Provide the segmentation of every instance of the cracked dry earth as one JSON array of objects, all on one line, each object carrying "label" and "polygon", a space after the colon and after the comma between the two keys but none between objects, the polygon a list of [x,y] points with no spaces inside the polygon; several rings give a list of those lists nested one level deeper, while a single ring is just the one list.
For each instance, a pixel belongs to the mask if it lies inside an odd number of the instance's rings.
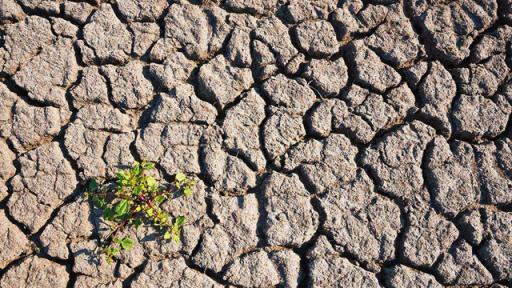
[{"label": "cracked dry earth", "polygon": [[[511,287],[512,276],[512,0],[288,0],[206,0],[186,1],[148,0],[89,1],[3,0],[0,5],[0,278],[0,287],[367,287]],[[168,182],[180,170],[198,179],[193,197],[163,204],[172,215],[186,215],[188,221],[179,244],[161,240],[152,228],[124,231],[138,242],[134,249],[123,252],[112,266],[94,252],[99,238],[106,232],[96,210],[81,198],[86,181],[92,177],[109,180],[120,167],[141,159],[157,162],[157,177]]]}]

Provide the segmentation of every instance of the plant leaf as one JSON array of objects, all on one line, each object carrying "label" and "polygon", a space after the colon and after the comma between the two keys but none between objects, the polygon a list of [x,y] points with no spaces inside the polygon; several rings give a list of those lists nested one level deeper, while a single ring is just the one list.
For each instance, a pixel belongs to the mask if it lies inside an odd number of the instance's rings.
[{"label": "plant leaf", "polygon": [[176,181],[181,182],[182,182],[186,179],[186,175],[180,172],[178,173],[177,173],[175,177]]},{"label": "plant leaf", "polygon": [[133,241],[128,237],[126,237],[122,239],[119,244],[120,244],[121,248],[125,250],[127,250],[133,247]]},{"label": "plant leaf", "polygon": [[117,217],[121,217],[125,215],[129,212],[129,208],[130,209],[128,200],[124,199],[117,203],[114,209],[115,216]]}]

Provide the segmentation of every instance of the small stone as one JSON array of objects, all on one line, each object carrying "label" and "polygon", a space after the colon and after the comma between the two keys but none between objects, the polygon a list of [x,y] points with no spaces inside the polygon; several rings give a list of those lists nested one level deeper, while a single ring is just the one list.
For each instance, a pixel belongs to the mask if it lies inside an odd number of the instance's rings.
[{"label": "small stone", "polygon": [[290,250],[285,250],[268,253],[260,250],[255,252],[250,253],[238,258],[229,265],[224,275],[224,279],[230,283],[246,287],[266,287],[273,286],[296,287],[299,275],[300,263],[300,257]]},{"label": "small stone", "polygon": [[445,136],[449,136],[451,133],[451,126],[447,115],[449,110],[451,107],[452,100],[456,95],[456,84],[449,73],[440,62],[436,61],[431,63],[430,69],[418,87],[418,91],[423,107],[421,107],[421,113],[433,122]]},{"label": "small stone", "polygon": [[337,5],[337,1],[335,0],[291,0],[288,4],[284,6],[284,16],[287,22],[294,23],[299,23],[308,20],[320,19],[327,20],[331,12],[336,9]]},{"label": "small stone", "polygon": [[272,48],[276,55],[276,61],[278,66],[283,67],[298,53],[297,49],[294,47],[289,36],[288,29],[278,18],[274,17],[266,17],[258,21],[258,27],[254,31],[254,38],[260,41],[264,44]]},{"label": "small stone", "polygon": [[394,196],[411,203],[430,201],[430,197],[424,186],[423,173],[421,167],[422,158],[427,145],[434,137],[435,133],[434,129],[418,121],[414,121],[384,135],[380,141],[373,144],[364,153],[362,159],[363,164],[368,167],[377,180],[378,188]]},{"label": "small stone", "polygon": [[[378,27],[375,32],[365,39],[365,44],[374,49],[384,60],[389,61],[398,68],[410,66],[418,57],[422,52],[422,47],[418,39],[408,18],[407,18],[402,10],[403,5],[399,4],[394,4],[388,7],[384,22],[380,25]],[[380,6],[371,6],[375,8]],[[363,11],[368,11],[368,7],[367,9]]]},{"label": "small stone", "polygon": [[238,12],[254,14],[270,15],[274,14],[279,6],[279,0],[228,0],[223,4],[231,10]]},{"label": "small stone", "polygon": [[97,105],[89,105],[81,109],[77,114],[77,119],[81,121],[86,128],[97,130],[116,132],[128,132],[134,129],[132,121],[129,115],[123,113],[119,110],[103,104]]}]

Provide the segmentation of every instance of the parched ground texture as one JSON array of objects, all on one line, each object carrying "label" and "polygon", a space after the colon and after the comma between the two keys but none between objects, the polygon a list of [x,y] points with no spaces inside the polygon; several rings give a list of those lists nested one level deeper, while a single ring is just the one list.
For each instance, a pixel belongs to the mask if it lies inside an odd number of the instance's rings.
[{"label": "parched ground texture", "polygon": [[[0,288],[14,287],[314,287],[511,287],[512,283],[512,0],[199,0],[183,1],[149,0],[87,1],[1,0],[0,13]],[[109,179],[119,169],[139,159],[157,162],[159,179],[169,182],[179,170],[195,176],[199,182],[192,197],[163,205],[173,215],[186,215],[188,221],[179,244],[161,240],[152,228],[124,231],[138,242],[135,249],[122,253],[112,266],[96,254],[97,242],[106,230],[95,209],[80,197],[88,178]]]}]

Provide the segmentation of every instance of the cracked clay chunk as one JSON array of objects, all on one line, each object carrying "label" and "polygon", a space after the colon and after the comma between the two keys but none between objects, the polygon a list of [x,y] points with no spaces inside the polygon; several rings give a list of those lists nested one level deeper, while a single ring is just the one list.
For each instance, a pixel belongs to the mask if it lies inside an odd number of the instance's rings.
[{"label": "cracked clay chunk", "polygon": [[111,5],[104,3],[100,7],[92,16],[89,23],[83,28],[83,36],[86,45],[92,49],[94,53],[94,59],[103,64],[121,64],[127,62],[132,48],[132,37],[126,26],[118,19],[111,6]]},{"label": "cracked clay chunk", "polygon": [[462,94],[454,103],[453,111],[451,116],[453,120],[454,132],[456,136],[473,141],[478,142],[486,138],[493,138],[505,131],[512,108],[510,104],[503,95],[498,95],[496,101],[477,95],[466,95]]},{"label": "cracked clay chunk", "polygon": [[299,168],[300,174],[304,176],[305,180],[314,188],[315,192],[321,192],[340,183],[350,182],[356,175],[356,167],[355,158],[358,151],[357,147],[353,146],[348,138],[341,134],[332,134],[325,139],[320,141],[315,139],[310,139],[295,146],[285,155],[284,168],[289,171]]},{"label": "cracked clay chunk", "polygon": [[215,6],[203,8],[197,5],[187,4],[175,4],[171,5],[164,19],[165,27],[165,31],[164,46],[170,46],[169,48],[173,50],[180,49],[189,57],[194,60],[205,60],[220,49],[226,37],[230,31],[230,26],[225,22],[226,12],[220,8]]},{"label": "cracked clay chunk", "polygon": [[260,250],[261,251],[252,252],[234,260],[227,268],[223,278],[230,283],[244,287],[297,287],[300,273],[300,257],[290,250],[281,250],[268,253]]},{"label": "cracked clay chunk", "polygon": [[15,225],[9,221],[5,214],[3,208],[0,212],[0,269],[3,269],[10,263],[29,251],[30,249],[30,242],[20,229]]},{"label": "cracked clay chunk", "polygon": [[455,225],[441,216],[431,209],[425,210],[421,209],[412,209],[407,215],[407,224],[405,228],[404,238],[399,251],[401,258],[414,267],[432,267],[438,258],[450,248],[452,244],[457,238],[459,233]]},{"label": "cracked clay chunk", "polygon": [[103,131],[99,131],[86,128],[80,120],[78,122],[70,124],[65,131],[64,140],[64,144],[70,156],[75,160],[80,171],[80,176],[83,180],[93,177],[105,177],[106,169],[106,165],[102,159],[105,144],[110,133]]},{"label": "cracked clay chunk", "polygon": [[214,189],[221,193],[225,193],[244,194],[248,189],[253,188],[256,184],[256,173],[244,162],[242,157],[230,155],[217,143],[209,143],[202,151],[202,170],[213,184]]},{"label": "cracked clay chunk", "polygon": [[293,32],[299,47],[301,51],[312,57],[322,58],[323,57],[327,57],[337,52],[339,47],[334,29],[328,21],[322,20],[317,21],[307,21],[297,25]]},{"label": "cracked clay chunk", "polygon": [[373,192],[373,183],[363,170],[358,170],[358,174],[353,182],[334,188],[328,189],[326,194],[320,198],[320,204],[326,216],[323,228],[332,238],[334,242],[356,258],[359,262],[364,263],[368,270],[379,272],[381,263],[395,259],[395,249],[394,245],[397,234],[401,227],[401,219],[399,207],[388,199]]},{"label": "cracked clay chunk", "polygon": [[465,142],[455,141],[450,146],[444,137],[436,137],[432,143],[427,149],[426,156],[426,166],[425,179],[428,187],[431,193],[434,204],[441,208],[442,212],[454,217],[460,212],[467,208],[479,203],[480,196],[477,171],[473,148]]},{"label": "cracked clay chunk", "polygon": [[438,60],[431,63],[429,72],[418,86],[418,93],[422,102],[421,112],[424,116],[432,121],[435,125],[439,127],[444,136],[449,136],[451,133],[451,126],[448,117],[448,112],[451,106],[452,100],[456,95],[456,84],[451,75]]},{"label": "cracked clay chunk", "polygon": [[121,15],[128,21],[156,21],[163,13],[168,4],[168,0],[151,0],[147,1],[127,0],[121,0],[117,2],[117,6]]},{"label": "cracked clay chunk", "polygon": [[270,101],[272,105],[282,107],[287,113],[292,114],[304,115],[304,114],[314,103],[316,99],[316,95],[313,91],[303,79],[291,79],[282,74],[272,77],[261,86],[264,93]]},{"label": "cracked clay chunk", "polygon": [[364,87],[368,87],[382,93],[388,89],[396,86],[400,83],[401,79],[400,75],[390,66],[382,62],[376,53],[363,44],[362,42],[357,40],[352,42],[348,46],[348,53],[349,69],[354,76],[356,82]]},{"label": "cracked clay chunk", "polygon": [[319,216],[310,203],[310,195],[297,175],[293,174],[290,176],[276,172],[272,172],[266,179],[263,185],[264,204],[263,205],[265,212],[264,234],[269,245],[274,246],[292,246],[299,247],[313,236],[317,230],[319,222]]},{"label": "cracked clay chunk", "polygon": [[71,166],[65,158],[57,142],[52,142],[41,146],[31,151],[19,158],[20,168],[19,172],[12,181],[13,193],[8,202],[7,205],[13,218],[27,226],[30,231],[35,232],[44,225],[55,208],[62,204],[66,197],[72,194],[76,187],[77,182],[75,174]]},{"label": "cracked clay chunk", "polygon": [[77,108],[81,108],[89,104],[98,103],[109,104],[108,94],[108,90],[106,82],[102,75],[99,73],[99,69],[95,66],[91,66],[83,69],[82,71],[82,75],[77,85],[70,89],[70,93],[72,97],[73,106]]},{"label": "cracked clay chunk", "polygon": [[252,88],[249,92],[245,93],[244,98],[236,105],[227,111],[226,116],[223,122],[222,128],[226,136],[224,142],[228,149],[235,151],[241,157],[246,158],[251,165],[253,169],[261,170],[265,168],[266,164],[266,160],[261,149],[260,133],[259,132],[260,126],[265,118],[265,102],[261,96]]},{"label": "cracked clay chunk", "polygon": [[197,174],[201,172],[201,168],[199,165],[199,159],[198,150],[205,132],[205,126],[196,124],[180,122],[174,122],[167,125],[160,123],[151,123],[143,129],[139,130],[135,146],[136,149],[141,158],[154,162],[160,162],[164,170],[170,175],[180,172]]},{"label": "cracked clay chunk", "polygon": [[68,259],[69,254],[69,250],[67,245],[69,241],[73,241],[77,238],[83,238],[91,236],[94,228],[90,218],[92,212],[89,205],[86,201],[81,202],[73,202],[61,208],[56,216],[44,230],[40,237],[41,243],[45,248],[48,255],[62,259]]},{"label": "cracked clay chunk", "polygon": [[14,75],[13,79],[17,85],[21,87],[27,91],[30,98],[44,104],[48,104],[63,107],[67,107],[67,103],[65,95],[67,86],[76,80],[78,68],[71,40],[62,38],[53,45],[45,47],[38,55],[33,58]]},{"label": "cracked clay chunk", "polygon": [[0,82],[0,137],[5,138],[9,138],[12,132],[13,112],[13,107],[20,97],[14,93],[10,91],[6,85]]},{"label": "cracked clay chunk", "polygon": [[55,136],[60,132],[62,126],[66,124],[70,116],[69,111],[53,107],[39,107],[31,106],[22,101],[18,101],[14,107],[13,114],[13,119],[11,140],[12,140],[15,148],[21,151],[25,151],[34,148]]},{"label": "cracked clay chunk", "polygon": [[18,3],[17,4],[15,0],[4,0],[2,4],[2,8],[0,11],[0,24],[7,24],[11,22],[17,22],[21,20],[22,20],[25,15],[22,9]]},{"label": "cracked clay chunk", "polygon": [[0,167],[0,202],[8,195],[8,189],[6,183],[9,179],[15,175],[16,169],[13,162],[16,158],[16,156],[10,149],[4,139],[0,138],[0,159],[2,159],[2,164]]},{"label": "cracked clay chunk", "polygon": [[31,256],[26,258],[20,263],[10,268],[0,279],[0,286],[7,288],[28,288],[32,287],[45,288],[66,288],[70,277],[66,270],[65,266],[46,259],[35,256]]},{"label": "cracked clay chunk", "polygon": [[119,110],[108,105],[101,104],[99,105],[90,105],[83,108],[77,113],[77,120],[81,121],[86,128],[97,130],[119,132],[128,132],[132,130],[132,120],[129,115],[123,113]]},{"label": "cracked clay chunk", "polygon": [[149,67],[149,73],[159,87],[168,90],[170,90],[175,87],[182,83],[186,83],[196,66],[196,64],[192,61],[188,60],[184,54],[179,52],[175,52],[170,55],[168,55],[162,64],[151,63]]},{"label": "cracked clay chunk", "polygon": [[335,251],[325,236],[320,236],[316,241],[315,246],[307,253],[309,278],[308,287],[336,287],[357,288],[361,287],[376,288],[380,287],[378,280],[376,275],[357,266],[351,263],[348,259],[344,258]]},{"label": "cracked clay chunk", "polygon": [[216,272],[220,272],[223,267],[236,257],[248,250],[255,247],[258,242],[258,238],[256,232],[259,216],[258,209],[258,203],[254,194],[236,197],[220,196],[212,194],[213,208],[213,213],[220,222],[214,227],[209,229],[203,234],[203,238],[198,250],[192,258],[193,262],[200,267],[210,269]]},{"label": "cracked clay chunk", "polygon": [[447,254],[444,254],[435,270],[441,283],[451,285],[470,285],[485,286],[493,283],[493,278],[491,274],[478,259],[476,255],[473,254],[471,245],[463,240],[458,240],[453,246]]},{"label": "cracked clay chunk", "polygon": [[495,94],[506,79],[510,71],[507,65],[504,54],[490,56],[489,60],[481,64],[471,64],[467,67],[454,69],[453,71],[455,81],[457,82],[460,88],[460,93],[477,96],[482,96],[490,98]]},{"label": "cracked clay chunk", "polygon": [[279,0],[228,0],[223,4],[229,9],[238,12],[253,14],[260,14],[264,15],[271,14],[275,13],[277,8],[279,7]]},{"label": "cracked clay chunk", "polygon": [[384,268],[384,283],[389,287],[418,287],[439,288],[444,287],[436,280],[434,276],[414,269],[408,267],[403,265],[397,265],[390,268]]},{"label": "cracked clay chunk", "polygon": [[287,22],[294,23],[298,23],[302,22],[306,20],[317,19],[322,19],[326,20],[329,16],[330,12],[336,9],[338,1],[336,0],[291,0],[288,4],[283,7],[284,11],[284,17]]},{"label": "cracked clay chunk", "polygon": [[102,67],[101,70],[106,76],[112,88],[112,99],[115,104],[123,108],[134,109],[140,109],[145,107],[153,98],[153,87],[150,81],[144,77],[143,68],[144,70],[144,65],[140,62],[133,61],[124,66],[119,66],[107,65]]},{"label": "cracked clay chunk", "polygon": [[215,288],[224,287],[217,283],[206,275],[188,267],[186,264],[184,259],[180,257],[175,259],[166,259],[159,261],[150,260],[145,266],[143,270],[135,278],[131,284],[131,287],[138,288],[169,288],[173,287],[180,288],[196,287]]},{"label": "cracked clay chunk", "polygon": [[400,3],[389,5],[387,14],[385,14],[385,19],[383,23],[379,25],[375,32],[364,40],[367,45],[376,51],[384,60],[389,61],[397,68],[401,68],[406,67],[412,64],[422,52],[422,47],[415,32],[409,20],[404,14],[402,10],[403,5]]},{"label": "cracked clay chunk", "polygon": [[230,65],[223,55],[219,55],[199,69],[198,79],[199,87],[199,91],[204,98],[211,102],[218,103],[222,107],[229,103],[233,102],[243,91],[249,89],[254,82],[250,68],[238,68]]},{"label": "cracked clay chunk", "polygon": [[480,247],[478,251],[480,258],[487,266],[496,277],[497,280],[505,280],[510,281],[512,278],[512,243],[510,240],[512,236],[512,215],[508,212],[498,211],[494,211],[486,211],[485,217],[486,221],[485,230],[489,236]]},{"label": "cracked clay chunk", "polygon": [[287,27],[276,17],[265,17],[258,21],[258,27],[254,31],[254,38],[267,45],[272,51],[276,58],[278,66],[283,67],[298,53],[297,49],[293,45],[290,38]]},{"label": "cracked clay chunk", "polygon": [[303,120],[301,116],[291,115],[284,109],[274,109],[271,113],[270,117],[267,119],[263,127],[263,141],[265,150],[270,159],[274,159],[286,153],[287,150],[302,139],[306,134],[306,132],[303,124]]},{"label": "cracked clay chunk", "polygon": [[394,196],[412,203],[428,201],[429,197],[424,184],[424,180],[422,174],[421,164],[424,152],[428,143],[434,138],[435,130],[429,126],[418,121],[413,121],[394,130],[383,135],[382,140],[373,144],[364,152],[362,161],[364,165],[368,167],[375,176],[378,182],[378,188]]},{"label": "cracked clay chunk", "polygon": [[481,145],[475,145],[479,174],[483,194],[482,201],[487,204],[506,205],[512,203],[512,189],[512,172],[510,164],[512,157],[512,144],[511,140],[505,138],[505,140],[498,140],[496,146],[493,142]]},{"label": "cracked clay chunk", "polygon": [[25,18],[23,21],[13,24],[6,25],[3,37],[3,45],[0,49],[0,71],[1,71],[10,75],[15,73],[19,68],[39,53],[40,50],[54,41],[55,37],[52,32],[50,23],[47,19],[37,16],[31,16]]},{"label": "cracked clay chunk", "polygon": [[340,91],[347,84],[348,76],[347,68],[343,59],[339,57],[336,61],[331,61],[324,59],[312,59],[307,68],[306,72],[304,73],[306,78],[312,80],[314,86],[321,92],[322,96],[326,96],[337,95]]},{"label": "cracked clay chunk", "polygon": [[196,96],[193,85],[187,84],[178,84],[175,88],[171,89],[169,93],[160,93],[157,99],[155,109],[152,115],[152,120],[159,123],[182,122],[204,122],[208,124],[214,123],[217,115],[217,111],[214,106],[207,102],[201,100]]},{"label": "cracked clay chunk", "polygon": [[414,22],[421,27],[422,36],[425,41],[425,47],[439,60],[452,64],[456,64],[460,62],[470,54],[470,46],[478,35],[483,31],[490,27],[497,19],[497,12],[498,6],[495,0],[489,0],[475,1],[471,0],[457,1],[445,1],[429,0],[423,1],[407,0],[405,4],[406,8],[411,10]]}]

